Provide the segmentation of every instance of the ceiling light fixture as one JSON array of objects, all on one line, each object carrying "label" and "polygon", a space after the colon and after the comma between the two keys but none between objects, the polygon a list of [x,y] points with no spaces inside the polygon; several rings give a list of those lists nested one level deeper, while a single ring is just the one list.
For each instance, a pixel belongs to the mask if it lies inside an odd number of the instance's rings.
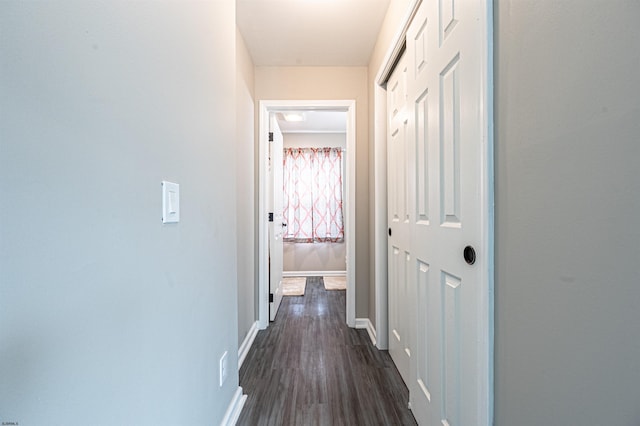
[{"label": "ceiling light fixture", "polygon": [[287,113],[283,113],[283,114],[285,121],[290,122],[302,122],[306,120],[305,114],[302,112],[289,112]]}]

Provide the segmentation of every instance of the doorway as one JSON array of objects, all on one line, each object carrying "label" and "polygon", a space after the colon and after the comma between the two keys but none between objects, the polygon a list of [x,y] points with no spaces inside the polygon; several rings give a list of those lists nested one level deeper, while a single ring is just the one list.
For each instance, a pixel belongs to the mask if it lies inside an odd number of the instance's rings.
[{"label": "doorway", "polygon": [[275,116],[283,136],[284,159],[284,200],[283,209],[285,228],[284,239],[283,274],[284,278],[323,276],[337,281],[339,276],[346,280],[346,240],[344,236],[344,220],[346,172],[346,111],[302,110],[277,112]]},{"label": "doorway", "polygon": [[260,329],[268,328],[269,321],[269,303],[270,295],[269,270],[269,232],[268,221],[269,213],[268,209],[269,177],[268,169],[269,165],[269,131],[270,119],[276,115],[291,112],[312,114],[312,111],[323,112],[339,112],[346,115],[346,142],[344,183],[344,198],[346,207],[344,211],[344,233],[346,257],[346,316],[345,320],[348,326],[355,327],[355,150],[356,141],[355,128],[355,101],[338,100],[334,101],[299,101],[283,100],[281,101],[260,101],[259,114],[259,206],[258,243],[258,272],[259,276],[258,289],[259,298],[258,305],[258,320]]}]

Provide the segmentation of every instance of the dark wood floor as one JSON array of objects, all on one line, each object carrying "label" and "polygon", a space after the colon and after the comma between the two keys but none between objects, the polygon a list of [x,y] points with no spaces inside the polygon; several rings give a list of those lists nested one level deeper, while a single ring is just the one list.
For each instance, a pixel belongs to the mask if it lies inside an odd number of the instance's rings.
[{"label": "dark wood floor", "polygon": [[240,371],[240,384],[248,397],[237,425],[416,425],[415,420],[407,407],[408,391],[387,351],[379,351],[371,343],[366,331],[351,329],[345,324],[345,291],[325,291],[321,277],[307,279],[305,297],[284,297],[276,319],[267,329],[259,332]]}]

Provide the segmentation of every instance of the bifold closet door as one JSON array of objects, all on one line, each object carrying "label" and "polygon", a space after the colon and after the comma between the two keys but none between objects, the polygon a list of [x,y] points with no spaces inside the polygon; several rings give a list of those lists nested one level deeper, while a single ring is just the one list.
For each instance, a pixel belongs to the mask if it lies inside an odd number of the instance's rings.
[{"label": "bifold closet door", "polygon": [[465,426],[482,424],[486,416],[488,362],[486,358],[488,322],[479,321],[487,304],[487,237],[486,233],[488,216],[486,198],[489,185],[486,176],[487,135],[485,95],[487,74],[486,23],[487,7],[484,1],[423,1],[408,30],[405,55],[387,85],[389,125],[388,136],[389,264],[390,352],[410,390],[410,405],[418,422],[423,425]]}]

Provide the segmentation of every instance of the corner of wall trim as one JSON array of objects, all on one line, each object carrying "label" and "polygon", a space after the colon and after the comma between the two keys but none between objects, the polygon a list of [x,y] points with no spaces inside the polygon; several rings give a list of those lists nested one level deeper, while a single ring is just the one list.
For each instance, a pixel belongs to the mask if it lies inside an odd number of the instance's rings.
[{"label": "corner of wall trim", "polygon": [[247,395],[243,395],[242,391],[242,387],[238,387],[231,401],[223,419],[220,425],[223,426],[235,426],[247,398]]},{"label": "corner of wall trim", "polygon": [[252,324],[252,325],[244,339],[238,350],[238,370],[240,369],[254,341],[258,331],[259,327],[258,320]]},{"label": "corner of wall trim", "polygon": [[375,328],[369,318],[356,318],[356,322],[355,327],[357,329],[366,329],[369,336],[373,345],[376,346],[377,338],[376,332]]}]

